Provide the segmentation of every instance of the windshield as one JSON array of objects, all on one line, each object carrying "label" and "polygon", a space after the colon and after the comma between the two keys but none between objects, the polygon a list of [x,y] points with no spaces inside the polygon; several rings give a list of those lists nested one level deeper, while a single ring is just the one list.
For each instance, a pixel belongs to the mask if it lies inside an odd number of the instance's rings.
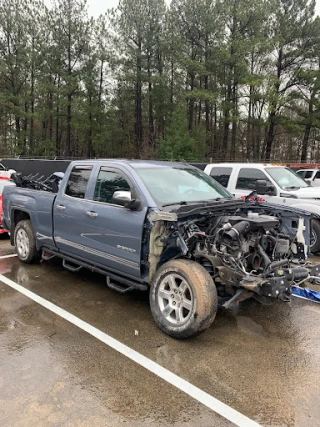
[{"label": "windshield", "polygon": [[3,192],[4,187],[7,186],[15,186],[15,182],[14,184],[12,181],[0,179],[0,194],[4,193]]},{"label": "windshield", "polygon": [[277,167],[265,168],[265,171],[274,179],[281,188],[286,190],[304,188],[310,186],[305,181],[289,168]]},{"label": "windshield", "polygon": [[188,168],[158,167],[156,168],[137,168],[136,171],[143,181],[155,200],[162,205],[186,202],[191,202],[213,200],[220,198],[232,198],[231,194],[213,179],[200,170],[196,169]]}]

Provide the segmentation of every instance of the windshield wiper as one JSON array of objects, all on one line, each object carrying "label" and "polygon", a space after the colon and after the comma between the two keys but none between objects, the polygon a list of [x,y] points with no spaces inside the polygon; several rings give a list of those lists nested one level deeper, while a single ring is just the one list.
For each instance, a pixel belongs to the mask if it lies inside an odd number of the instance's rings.
[{"label": "windshield wiper", "polygon": [[301,189],[300,188],[302,187],[296,186],[287,186],[289,187],[284,187],[284,189],[289,190]]},{"label": "windshield wiper", "polygon": [[216,197],[218,198],[202,200],[190,201],[172,202],[174,203],[163,204],[162,207],[164,207],[176,205],[187,205],[202,204],[207,205],[213,202],[224,201],[228,200],[232,200],[232,198],[220,197]]},{"label": "windshield wiper", "polygon": [[166,204],[163,204],[162,207],[172,206],[177,205],[185,205],[189,204],[185,201],[180,201],[182,202],[174,202]]}]

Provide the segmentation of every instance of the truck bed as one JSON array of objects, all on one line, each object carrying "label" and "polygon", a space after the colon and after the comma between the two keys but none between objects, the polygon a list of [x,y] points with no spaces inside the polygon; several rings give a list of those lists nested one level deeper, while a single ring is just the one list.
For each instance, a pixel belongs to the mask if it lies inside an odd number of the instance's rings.
[{"label": "truck bed", "polygon": [[15,216],[15,209],[25,212],[33,217],[33,226],[36,231],[37,240],[42,242],[45,246],[56,247],[53,238],[53,204],[56,198],[56,194],[44,191],[23,188],[9,187],[5,187],[4,194],[5,198],[3,219],[7,229],[11,230],[12,221],[18,222]]}]

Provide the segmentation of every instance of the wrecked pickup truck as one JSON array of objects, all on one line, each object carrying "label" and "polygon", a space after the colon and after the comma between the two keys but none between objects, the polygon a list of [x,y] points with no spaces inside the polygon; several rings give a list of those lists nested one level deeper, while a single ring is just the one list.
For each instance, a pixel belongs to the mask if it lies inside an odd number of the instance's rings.
[{"label": "wrecked pickup truck", "polygon": [[219,303],[226,309],[248,298],[254,298],[265,305],[274,300],[289,301],[292,284],[302,285],[306,280],[317,282],[320,272],[320,266],[309,266],[307,261],[311,214],[305,211],[251,200],[252,194],[244,200],[237,200],[216,181],[201,171],[187,164],[147,161],[99,160],[71,162],[55,193],[41,189],[19,188],[6,188],[4,194],[4,221],[11,234],[11,243],[15,246],[19,258],[24,264],[57,256],[62,258],[64,267],[74,272],[84,267],[105,274],[108,287],[123,293],[133,290],[150,290],[150,306],[155,321],[164,332],[175,338],[186,338],[199,334],[210,326],[214,320]]}]

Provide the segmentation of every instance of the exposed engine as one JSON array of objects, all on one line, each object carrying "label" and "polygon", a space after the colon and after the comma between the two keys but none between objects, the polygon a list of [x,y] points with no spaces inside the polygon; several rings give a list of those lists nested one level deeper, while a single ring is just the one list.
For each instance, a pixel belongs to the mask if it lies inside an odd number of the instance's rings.
[{"label": "exposed engine", "polygon": [[263,304],[269,304],[271,300],[289,301],[292,290],[292,285],[303,286],[306,281],[320,285],[320,266],[311,264],[307,259],[309,254],[308,247],[310,243],[310,214],[300,210],[266,204],[236,201],[232,201],[227,204],[205,207],[182,206],[173,212],[151,212],[148,217],[152,224],[148,257],[149,271],[149,280],[151,281],[157,267],[174,258],[188,258],[202,265],[208,272],[214,281],[222,307],[229,308],[248,298],[254,298]]},{"label": "exposed engine", "polygon": [[189,256],[202,264],[214,278],[220,294],[234,295],[238,299],[245,299],[252,296],[263,303],[270,297],[286,301],[291,292],[291,283],[304,280],[309,276],[310,272],[308,268],[304,267],[306,255],[306,245],[297,238],[299,230],[289,234],[284,230],[278,217],[249,211],[244,217],[236,215],[215,217],[205,220],[194,220],[184,224],[184,240],[187,246]]}]

